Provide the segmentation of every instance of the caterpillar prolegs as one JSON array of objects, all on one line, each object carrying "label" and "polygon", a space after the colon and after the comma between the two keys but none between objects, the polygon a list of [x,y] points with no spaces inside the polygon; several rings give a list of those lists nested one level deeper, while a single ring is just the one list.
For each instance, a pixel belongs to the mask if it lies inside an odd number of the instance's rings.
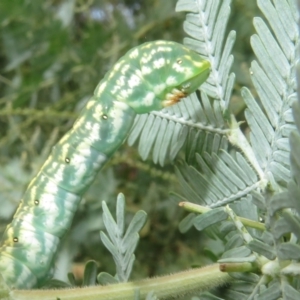
[{"label": "caterpillar prolegs", "polygon": [[155,41],[146,43],[134,48],[124,55],[105,76],[95,90],[94,94],[85,107],[69,132],[54,146],[50,155],[36,176],[30,183],[11,222],[4,233],[0,250],[0,272],[6,282],[11,287],[21,289],[37,287],[51,277],[54,259],[60,240],[69,228],[81,197],[94,179],[97,173],[125,140],[130,130],[136,115],[158,110],[176,103],[182,98],[195,91],[209,76],[210,63],[202,58],[196,53],[178,43],[163,41]]}]

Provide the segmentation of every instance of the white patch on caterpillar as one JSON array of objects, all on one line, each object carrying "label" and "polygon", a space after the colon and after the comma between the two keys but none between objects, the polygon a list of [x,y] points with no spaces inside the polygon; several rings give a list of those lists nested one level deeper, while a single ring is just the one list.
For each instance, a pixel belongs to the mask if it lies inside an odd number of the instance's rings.
[{"label": "white patch on caterpillar", "polygon": [[139,52],[137,48],[135,49],[130,53],[129,57],[132,58],[136,58],[138,56]]},{"label": "white patch on caterpillar", "polygon": [[105,82],[103,82],[97,87],[95,91],[96,91],[96,96],[100,96],[103,91],[105,88],[107,84],[106,80]]},{"label": "white patch on caterpillar", "polygon": [[143,76],[142,72],[138,69],[135,69],[135,73],[138,77],[142,78]]},{"label": "white patch on caterpillar", "polygon": [[141,59],[141,63],[143,64],[147,64],[152,58],[152,55],[147,55],[145,53]]},{"label": "white patch on caterpillar", "polygon": [[99,120],[99,117],[101,117],[103,113],[103,108],[101,104],[102,103],[97,102],[99,103],[95,103],[94,105],[94,109],[93,116],[96,120]]},{"label": "white patch on caterpillar", "polygon": [[116,84],[120,86],[124,86],[126,84],[126,80],[127,81],[125,76],[118,76],[120,77],[116,80]]},{"label": "white patch on caterpillar", "polygon": [[130,66],[131,65],[127,64],[123,66],[121,70],[121,74],[125,75],[125,74],[128,70],[130,67]]},{"label": "white patch on caterpillar", "polygon": [[143,100],[143,104],[146,106],[150,106],[153,105],[154,100],[156,96],[153,92],[148,92]]},{"label": "white patch on caterpillar", "polygon": [[116,85],[115,85],[111,92],[113,95],[117,93],[121,88],[120,86]]},{"label": "white patch on caterpillar", "polygon": [[157,45],[161,45],[164,44],[162,45],[169,43],[167,41],[157,40],[159,41],[154,41],[153,44]]},{"label": "white patch on caterpillar", "polygon": [[65,161],[66,157],[68,156],[68,152],[70,147],[70,144],[68,143],[64,144],[61,147],[61,151],[59,156],[59,160],[61,161]]},{"label": "white patch on caterpillar", "polygon": [[77,153],[73,153],[71,160],[71,163],[74,168],[74,172],[76,176],[72,176],[72,179],[69,180],[69,183],[74,187],[79,186],[83,180],[84,177],[86,177],[85,180],[88,181],[88,175],[89,177],[93,177],[95,169],[92,169],[89,163],[88,162],[90,158]]},{"label": "white patch on caterpillar", "polygon": [[[48,192],[44,191],[40,197],[39,200],[39,207],[45,211],[45,212],[49,213],[49,218],[51,215],[52,219],[54,216],[55,218],[59,215],[59,211],[61,209],[57,206],[56,201],[58,200],[56,195]],[[63,203],[65,207],[68,202],[65,198],[64,200],[62,203]],[[50,227],[49,227],[47,228],[52,228]]]},{"label": "white patch on caterpillar", "polygon": [[171,75],[171,76],[168,77],[166,81],[166,83],[168,86],[172,86],[172,85],[176,84],[176,78],[175,77]]},{"label": "white patch on caterpillar", "polygon": [[[57,208],[52,206],[55,202],[59,202],[64,205],[64,207],[68,209],[69,211],[73,206],[74,208],[74,203],[77,203],[80,199],[81,197],[71,192],[69,192],[58,186],[47,178],[43,177],[44,180],[48,180],[43,190],[43,192],[39,200],[39,204],[42,208],[49,209],[49,213],[51,211],[55,212]],[[60,188],[60,195],[62,191],[63,193],[63,201],[61,201],[61,194],[59,198],[57,196]]]},{"label": "white patch on caterpillar", "polygon": [[29,251],[26,252],[26,259],[29,264],[37,265],[36,264],[37,252],[39,259],[39,264],[44,264],[48,262],[49,258],[49,253],[57,250],[59,243],[59,238],[50,233],[43,231],[38,231],[39,235],[38,235],[34,226],[29,223],[28,217],[26,222],[22,221],[22,228],[19,232],[19,242],[24,248],[28,248]]},{"label": "white patch on caterpillar", "polygon": [[106,162],[107,158],[107,156],[101,153],[99,153],[97,159],[93,161],[93,167],[98,169],[101,166]]},{"label": "white patch on caterpillar", "polygon": [[86,109],[89,109],[94,105],[96,101],[94,100],[89,100],[86,105]]},{"label": "white patch on caterpillar", "polygon": [[162,58],[158,58],[160,59],[154,61],[153,63],[153,67],[156,69],[158,69],[162,68],[165,64],[166,63],[165,59],[161,57]]},{"label": "white patch on caterpillar", "polygon": [[[77,149],[80,154],[85,157],[90,157],[92,153],[92,151],[90,147],[86,142],[82,141],[82,142],[78,144],[76,149]],[[72,164],[72,159],[71,162]]]},{"label": "white patch on caterpillar", "polygon": [[[50,193],[54,195],[57,193],[58,189],[57,185],[54,182],[50,181],[48,177],[41,171],[40,171],[37,176],[38,176],[41,178],[40,180],[43,186],[45,182],[46,183],[43,189],[45,192]],[[36,192],[38,188],[39,187],[35,185],[31,187],[30,195],[31,199],[35,199],[37,198],[37,194]]]},{"label": "white patch on caterpillar", "polygon": [[186,69],[181,65],[176,62],[176,64],[175,62],[172,66],[172,69],[176,71],[177,72],[181,73],[185,73],[186,71]]},{"label": "white patch on caterpillar", "polygon": [[124,113],[123,111],[126,111],[130,106],[124,102],[118,101],[113,101],[114,105],[114,107],[119,109],[122,110],[123,113]]},{"label": "white patch on caterpillar", "polygon": [[118,71],[112,70],[109,74],[107,78],[108,83],[114,76],[115,76]]},{"label": "white patch on caterpillar", "polygon": [[157,95],[161,93],[166,87],[166,84],[164,83],[160,83],[162,84],[159,84],[153,87],[154,93]]},{"label": "white patch on caterpillar", "polygon": [[119,101],[114,101],[114,106],[111,110],[111,116],[113,119],[112,126],[113,124],[113,131],[109,138],[108,138],[107,142],[110,143],[114,142],[116,137],[118,134],[121,129],[122,131],[124,115],[126,114],[126,110],[128,109],[128,105],[126,103]]},{"label": "white patch on caterpillar", "polygon": [[[76,187],[76,186],[80,185],[83,180],[84,177],[86,177],[85,180],[87,182],[89,181],[86,175],[88,174],[88,167],[86,163],[82,161],[83,162],[78,162],[76,166],[75,175],[77,176],[73,176],[72,181],[70,178],[69,182],[72,187]],[[92,171],[91,174],[93,173]]]},{"label": "white patch on caterpillar", "polygon": [[[83,117],[79,118],[75,121],[75,122],[73,126],[74,131],[75,130],[79,128],[80,127],[85,126],[84,123],[85,125],[85,121]],[[92,103],[91,104],[92,106]]]},{"label": "white patch on caterpillar", "polygon": [[93,123],[89,121],[86,121],[86,123],[84,125],[89,135],[88,136],[89,138],[92,142],[93,144],[95,141],[99,141],[100,139],[99,132],[100,134],[100,124],[98,123]]},{"label": "white patch on caterpillar", "polygon": [[[104,154],[97,151],[91,148],[90,147],[85,141],[82,141],[77,147],[78,153],[84,157],[88,158],[89,160],[92,155],[93,155],[93,159],[92,164],[94,169],[97,169],[103,165],[107,158]],[[93,152],[97,154],[95,158],[95,156],[92,152]],[[73,159],[72,158],[71,161],[71,165],[73,161]]]},{"label": "white patch on caterpillar", "polygon": [[195,74],[193,74],[193,70],[190,68],[185,68],[185,71],[184,72],[187,77],[191,77]]},{"label": "white patch on caterpillar", "polygon": [[[58,185],[64,180],[63,176],[64,166],[55,161],[53,161],[53,157],[51,154],[46,161],[40,172],[39,172],[37,176],[40,176],[40,173],[44,173],[47,177],[48,175],[46,174],[53,174],[52,179],[55,183],[54,185],[53,183],[53,193],[56,193],[58,190]],[[46,172],[43,171],[45,165],[47,165],[46,170]],[[34,190],[35,187],[31,188]],[[50,164],[49,162],[50,160]]]},{"label": "white patch on caterpillar", "polygon": [[125,100],[128,96],[127,90],[126,89],[122,89],[124,90],[120,90],[122,91],[119,93],[122,97],[123,98],[125,98]]},{"label": "white patch on caterpillar", "polygon": [[172,48],[167,46],[159,46],[157,49],[158,52],[171,52],[172,50]]},{"label": "white patch on caterpillar", "polygon": [[157,49],[152,49],[150,52],[151,56],[152,56],[157,53]]},{"label": "white patch on caterpillar", "polygon": [[[34,221],[34,214],[33,216],[34,207],[32,206],[27,206],[26,208],[26,212],[24,211],[20,211],[18,215],[18,219],[19,217],[22,221],[22,228],[31,229],[32,229],[32,225],[31,225]],[[19,237],[19,241],[17,242],[21,242],[21,241]],[[22,237],[21,237],[22,240],[24,238]]]},{"label": "white patch on caterpillar", "polygon": [[207,68],[208,64],[208,61],[204,60],[205,61],[193,61],[194,66],[199,68],[204,67],[206,66]]},{"label": "white patch on caterpillar", "polygon": [[[152,48],[150,47],[152,47],[151,43],[147,43],[139,47],[142,49]],[[155,43],[156,43],[156,42],[155,41]]]},{"label": "white patch on caterpillar", "polygon": [[114,71],[118,71],[120,67],[122,64],[121,62],[117,62],[114,66],[113,69]]},{"label": "white patch on caterpillar", "polygon": [[150,74],[152,71],[153,70],[149,67],[145,65],[143,65],[141,69],[142,74],[145,75]]},{"label": "white patch on caterpillar", "polygon": [[125,99],[126,99],[132,94],[133,90],[131,89],[123,89],[120,93],[121,96]]},{"label": "white patch on caterpillar", "polygon": [[66,166],[62,165],[57,164],[59,163],[53,162],[51,166],[52,167],[52,171],[49,172],[53,173],[53,182],[54,180],[57,184],[58,185],[62,182],[64,181],[64,175],[65,167]]},{"label": "white patch on caterpillar", "polygon": [[132,74],[128,81],[128,84],[130,88],[136,87],[137,86],[141,84],[141,79],[137,76],[138,75]]}]

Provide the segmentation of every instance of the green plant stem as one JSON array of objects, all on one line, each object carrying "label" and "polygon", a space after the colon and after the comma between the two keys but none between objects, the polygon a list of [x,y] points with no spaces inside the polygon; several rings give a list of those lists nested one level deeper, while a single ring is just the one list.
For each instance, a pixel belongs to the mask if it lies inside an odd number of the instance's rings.
[{"label": "green plant stem", "polygon": [[130,300],[134,299],[135,291],[139,290],[141,299],[142,297],[143,300],[150,291],[154,291],[155,295],[160,299],[171,299],[198,291],[198,292],[205,291],[221,286],[230,282],[232,279],[228,274],[220,271],[218,263],[201,268],[193,269],[165,276],[125,283],[103,286],[98,286],[60,290],[15,290],[10,292],[10,298],[7,300],[77,300],[81,299],[90,300],[109,300]]},{"label": "green plant stem", "polygon": [[[211,210],[211,208],[206,207],[189,202],[180,202],[179,205],[180,206],[184,208],[184,209],[188,211],[193,212],[200,214],[203,214]],[[246,226],[260,230],[265,231],[266,229],[264,224],[250,219],[239,217],[237,217],[238,220],[245,226]],[[230,216],[227,220],[231,220]],[[224,210],[225,211],[226,211],[225,207]]]},{"label": "green plant stem", "polygon": [[229,272],[227,273],[234,272],[251,272],[255,271],[256,267],[251,263],[244,262],[240,263],[229,263],[225,262],[227,263],[221,263],[219,264],[221,272]]},{"label": "green plant stem", "polygon": [[247,159],[259,176],[261,180],[260,185],[262,189],[265,188],[265,187],[268,182],[264,173],[258,161],[257,160],[252,148],[244,135],[239,127],[240,123],[237,122],[234,115],[231,115],[231,123],[230,125],[231,129],[228,133],[228,138],[231,143],[239,148],[244,154]]}]

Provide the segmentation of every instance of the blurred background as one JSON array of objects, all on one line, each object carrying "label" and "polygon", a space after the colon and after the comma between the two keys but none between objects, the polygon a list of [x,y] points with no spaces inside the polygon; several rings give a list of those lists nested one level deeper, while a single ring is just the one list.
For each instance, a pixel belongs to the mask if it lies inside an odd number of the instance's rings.
[{"label": "blurred background", "polygon": [[[92,94],[97,84],[118,58],[131,48],[144,42],[160,39],[182,42],[184,35],[182,27],[185,15],[175,12],[176,0],[45,0],[41,1],[21,0],[0,1],[0,237],[11,218],[26,186],[42,165],[54,144],[71,126],[82,107]],[[69,269],[73,271],[80,282],[85,262],[90,259],[95,259],[99,264],[99,270],[115,274],[115,268],[111,256],[100,242],[99,231],[103,229],[102,218],[101,201],[105,200],[113,211],[117,194],[122,191],[126,198],[128,216],[140,209],[146,210],[148,217],[148,221],[141,234],[141,238],[136,254],[136,262],[131,279],[168,273],[213,262],[215,255],[207,248],[222,249],[217,240],[215,245],[208,244],[204,235],[191,229],[185,236],[179,233],[177,226],[184,214],[169,197],[169,191],[178,191],[179,187],[171,164],[162,168],[155,165],[150,161],[142,162],[136,149],[124,144],[101,173],[85,196],[76,215],[70,234],[64,241],[61,254],[56,266],[60,278],[64,279]],[[255,1],[233,0],[231,19],[227,30],[237,30],[237,39],[234,50],[235,62],[233,69],[237,79],[232,100],[232,109],[238,118],[242,118],[243,106],[239,91],[240,87],[245,85],[252,89],[248,71],[250,62],[254,59],[248,38],[253,34],[252,17],[259,14]]]}]

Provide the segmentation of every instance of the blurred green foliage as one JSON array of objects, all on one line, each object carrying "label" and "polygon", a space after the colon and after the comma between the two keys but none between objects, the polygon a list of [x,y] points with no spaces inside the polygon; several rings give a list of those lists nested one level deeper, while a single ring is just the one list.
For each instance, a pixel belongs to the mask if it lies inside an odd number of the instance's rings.
[{"label": "blurred green foliage", "polygon": [[[46,0],[42,1],[20,0],[2,0],[0,4],[0,161],[0,203],[1,207],[0,220],[0,236],[20,199],[25,186],[35,174],[49,153],[52,146],[71,126],[80,109],[91,95],[99,81],[121,55],[132,47],[147,41],[158,39],[181,41],[183,37],[182,24],[185,16],[174,12],[176,0]],[[118,192],[122,191],[126,195],[127,207],[133,213],[139,209],[147,211],[149,218],[139,246],[133,276],[141,278],[188,268],[193,264],[198,265],[204,263],[203,251],[208,247],[196,231],[192,230],[184,236],[180,235],[177,228],[182,213],[168,197],[168,191],[178,189],[171,165],[161,169],[153,165],[140,162],[137,152],[125,146],[115,156],[110,164],[99,176],[84,198],[74,221],[70,236],[65,241],[59,262],[67,268],[59,267],[62,278],[67,272],[71,260],[79,262],[79,275],[84,270],[81,263],[92,257],[100,262],[100,269],[114,274],[114,264],[109,254],[100,243],[99,232],[103,227],[101,220],[101,200],[106,200],[113,207]],[[233,3],[233,16],[228,30],[237,29],[237,43],[235,47],[235,71],[237,71],[237,88],[250,82],[247,71],[252,57],[248,37],[253,33],[253,29],[245,25],[244,18],[251,19],[258,11],[253,1],[237,1]],[[243,107],[240,101],[240,95],[236,94],[235,110],[239,113]],[[218,252],[220,245],[216,244],[212,247]]]},{"label": "blurred green foliage", "polygon": [[[180,40],[182,33],[180,28],[181,20],[174,12],[175,1],[150,1],[145,3],[128,1],[45,1],[41,2],[23,1],[2,1],[0,5],[1,34],[0,63],[1,74],[0,81],[1,134],[0,145],[1,154],[20,155],[22,150],[18,145],[31,140],[32,134],[38,125],[41,132],[35,149],[29,151],[28,155],[35,156],[34,150],[40,151],[55,125],[59,127],[59,135],[63,134],[69,127],[78,110],[92,93],[99,81],[121,55],[134,46],[143,42],[159,38],[163,39]],[[13,131],[10,126],[15,126]],[[29,149],[33,147],[26,145]]]}]

